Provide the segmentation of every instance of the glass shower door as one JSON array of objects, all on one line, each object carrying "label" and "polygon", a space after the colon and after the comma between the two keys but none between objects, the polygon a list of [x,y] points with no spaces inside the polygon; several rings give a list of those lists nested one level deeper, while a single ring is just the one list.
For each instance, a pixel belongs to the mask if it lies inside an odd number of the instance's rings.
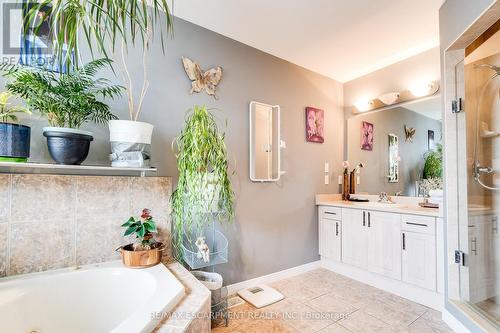
[{"label": "glass shower door", "polygon": [[[459,237],[460,249],[465,255],[465,260],[460,269],[460,298],[495,325],[500,328],[500,235],[498,229],[498,217],[500,209],[500,53],[493,54],[480,49],[475,51],[465,59],[464,74],[465,96],[465,132],[457,135],[466,135],[467,184],[466,198],[460,198],[460,202],[467,205],[467,215],[459,219]],[[483,52],[484,57],[478,57]]]}]

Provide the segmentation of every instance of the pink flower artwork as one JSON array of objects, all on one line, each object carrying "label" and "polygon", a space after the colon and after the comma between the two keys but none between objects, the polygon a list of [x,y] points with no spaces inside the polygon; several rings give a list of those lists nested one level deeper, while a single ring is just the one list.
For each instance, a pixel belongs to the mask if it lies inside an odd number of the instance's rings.
[{"label": "pink flower artwork", "polygon": [[374,136],[374,125],[365,121],[362,121],[361,128],[361,149],[364,150],[371,151],[373,150]]},{"label": "pink flower artwork", "polygon": [[308,142],[323,143],[324,141],[324,110],[318,109],[311,107],[306,107],[306,139]]}]

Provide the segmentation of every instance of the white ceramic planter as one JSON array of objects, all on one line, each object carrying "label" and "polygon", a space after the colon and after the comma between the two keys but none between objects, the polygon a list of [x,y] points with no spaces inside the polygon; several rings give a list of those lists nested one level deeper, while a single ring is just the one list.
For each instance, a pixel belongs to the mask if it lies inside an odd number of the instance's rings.
[{"label": "white ceramic planter", "polygon": [[111,148],[112,152],[110,156],[112,166],[121,167],[146,167],[150,165],[151,151],[151,144],[152,134],[154,126],[148,123],[128,120],[110,120],[109,124]]}]

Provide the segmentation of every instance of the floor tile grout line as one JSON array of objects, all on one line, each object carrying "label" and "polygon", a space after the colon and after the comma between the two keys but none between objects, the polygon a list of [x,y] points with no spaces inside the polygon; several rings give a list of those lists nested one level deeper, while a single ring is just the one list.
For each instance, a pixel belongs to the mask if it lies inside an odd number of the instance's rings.
[{"label": "floor tile grout line", "polygon": [[409,327],[410,326],[425,315],[427,313],[428,313],[429,310],[425,310],[424,313],[423,313],[417,318],[409,324],[407,326]]}]

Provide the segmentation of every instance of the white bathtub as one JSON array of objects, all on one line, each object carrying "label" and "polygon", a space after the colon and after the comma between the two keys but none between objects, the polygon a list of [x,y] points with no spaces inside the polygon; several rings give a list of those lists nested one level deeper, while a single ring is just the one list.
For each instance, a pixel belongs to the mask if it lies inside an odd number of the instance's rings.
[{"label": "white bathtub", "polygon": [[83,266],[79,269],[70,268],[40,273],[30,274],[0,279],[0,332],[17,333],[35,332],[40,333],[99,333],[103,332],[124,333],[150,332],[158,323],[158,314],[169,312],[184,295],[184,287],[166,267],[161,264],[150,268],[137,270],[125,268],[119,261],[104,264]]}]

